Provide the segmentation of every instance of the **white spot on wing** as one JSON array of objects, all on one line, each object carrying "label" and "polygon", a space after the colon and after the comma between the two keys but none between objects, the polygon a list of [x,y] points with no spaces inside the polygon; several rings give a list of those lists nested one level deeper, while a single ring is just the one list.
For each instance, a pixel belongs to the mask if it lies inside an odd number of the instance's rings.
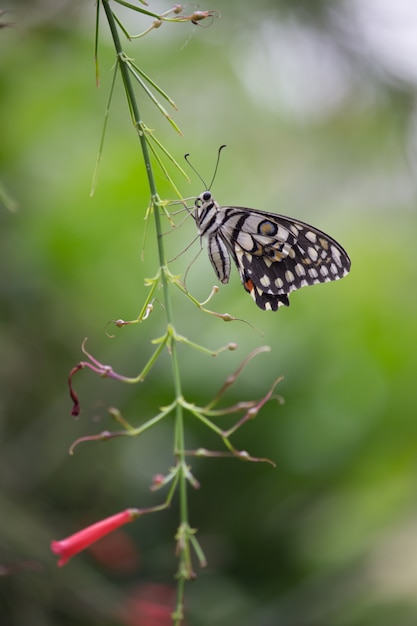
[{"label": "white spot on wing", "polygon": [[241,231],[238,236],[237,240],[239,244],[243,249],[248,250],[252,249],[253,245],[253,240],[250,234]]},{"label": "white spot on wing", "polygon": [[299,277],[304,276],[305,276],[306,272],[303,266],[299,263],[298,262],[295,266],[295,271],[296,273]]},{"label": "white spot on wing", "polygon": [[317,239],[317,235],[314,232],[310,231],[306,231],[305,236],[310,242],[315,243],[316,243]]},{"label": "white spot on wing", "polygon": [[332,244],[331,249],[332,257],[338,266],[341,266],[341,254],[339,250],[334,246]]},{"label": "white spot on wing", "polygon": [[288,238],[289,233],[286,229],[279,225],[278,226],[278,227],[276,235],[277,238],[283,241],[286,241]]}]

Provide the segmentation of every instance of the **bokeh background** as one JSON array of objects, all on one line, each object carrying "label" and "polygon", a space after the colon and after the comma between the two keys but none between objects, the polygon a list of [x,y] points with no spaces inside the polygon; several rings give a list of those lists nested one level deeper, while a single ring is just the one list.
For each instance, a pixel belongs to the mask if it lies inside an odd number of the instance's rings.
[{"label": "bokeh background", "polygon": [[[258,309],[240,286],[236,271],[209,306],[245,320],[228,324],[199,312],[180,292],[172,291],[177,331],[213,349],[235,340],[239,348],[212,358],[182,346],[179,353],[185,396],[201,405],[207,402],[252,348],[268,344],[272,351],[253,360],[224,399],[224,404],[262,397],[277,376],[285,376],[278,389],[286,404],[272,401],[232,439],[237,447],[274,460],[278,467],[226,459],[189,460],[202,488],[190,494],[190,513],[209,563],[187,587],[187,626],[271,626],[411,626],[417,624],[417,265],[416,261],[417,75],[417,6],[413,0],[279,1],[221,1],[198,8],[220,10],[221,18],[199,26],[166,24],[146,37],[124,45],[127,52],[178,104],[173,116],[184,133],[180,138],[139,91],[143,118],[180,162],[187,151],[203,179],[211,179],[218,146],[227,143],[212,191],[220,203],[242,205],[298,217],[334,235],[352,255],[352,273],[345,280],[292,293],[290,308],[269,314]],[[74,381],[83,406],[79,420],[71,417],[67,373],[81,358],[82,339],[97,358],[129,376],[138,373],[153,350],[150,341],[164,332],[164,310],[158,301],[149,321],[105,334],[108,320],[136,318],[147,293],[143,279],[157,273],[157,256],[152,223],[144,240],[144,217],[149,197],[139,145],[130,121],[120,81],[114,94],[95,196],[90,191],[115,59],[103,15],[100,43],[100,89],[96,88],[93,56],[95,7],[93,1],[2,2],[0,38],[0,284],[1,288],[0,367],[0,624],[9,626],[90,625],[166,626],[175,591],[177,507],[142,519],[58,569],[48,543],[129,506],[146,507],[161,501],[163,494],[148,491],[154,474],[167,472],[172,463],[173,424],[171,419],[140,438],[81,445],[71,457],[67,449],[76,438],[116,427],[105,408],[115,405],[137,426],[173,398],[169,356],[165,353],[141,386],[127,386],[83,371]],[[183,275],[199,248],[198,242],[178,257],[196,235],[190,218],[173,231],[166,221],[166,243],[172,271]],[[196,298],[205,299],[216,280],[204,251],[188,270],[187,285]],[[186,422],[188,447],[222,448],[220,443],[189,416]],[[132,34],[142,31],[151,21],[113,5]],[[185,197],[199,194],[203,185],[191,171],[189,184],[170,170]],[[162,173],[157,176],[161,197],[173,197]],[[155,0],[149,8],[161,12],[171,5]]]}]

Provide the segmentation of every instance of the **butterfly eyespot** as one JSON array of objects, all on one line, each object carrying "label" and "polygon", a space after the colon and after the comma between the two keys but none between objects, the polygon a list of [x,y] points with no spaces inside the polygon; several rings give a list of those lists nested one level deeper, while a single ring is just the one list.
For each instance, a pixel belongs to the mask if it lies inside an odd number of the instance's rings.
[{"label": "butterfly eyespot", "polygon": [[270,220],[264,220],[260,222],[258,226],[258,230],[259,234],[266,236],[272,236],[276,235],[278,228],[277,224],[276,224]]}]

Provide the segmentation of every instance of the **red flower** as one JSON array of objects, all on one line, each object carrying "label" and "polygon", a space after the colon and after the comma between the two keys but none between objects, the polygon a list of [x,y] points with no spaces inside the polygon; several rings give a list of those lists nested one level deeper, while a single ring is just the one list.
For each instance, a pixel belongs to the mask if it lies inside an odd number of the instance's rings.
[{"label": "red flower", "polygon": [[126,626],[172,626],[172,611],[174,610],[176,593],[174,588],[160,584],[151,583],[138,586],[132,593],[121,616],[121,618]]},{"label": "red flower", "polygon": [[51,551],[61,557],[58,562],[58,566],[64,566],[70,558],[106,535],[112,532],[118,528],[136,519],[140,514],[139,509],[127,509],[123,511],[102,520],[62,540],[51,542]]}]

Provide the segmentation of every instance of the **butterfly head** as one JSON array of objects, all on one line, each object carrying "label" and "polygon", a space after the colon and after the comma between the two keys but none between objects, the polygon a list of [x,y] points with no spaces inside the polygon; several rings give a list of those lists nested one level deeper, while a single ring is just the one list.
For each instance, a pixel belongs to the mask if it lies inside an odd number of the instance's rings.
[{"label": "butterfly head", "polygon": [[197,197],[195,201],[195,210],[194,217],[201,236],[213,232],[218,229],[217,220],[219,206],[213,197],[212,193],[208,190],[206,190]]},{"label": "butterfly head", "polygon": [[205,205],[206,205],[212,201],[212,193],[208,190],[207,190],[203,192],[196,198],[195,202],[195,206],[197,210],[201,209]]}]

